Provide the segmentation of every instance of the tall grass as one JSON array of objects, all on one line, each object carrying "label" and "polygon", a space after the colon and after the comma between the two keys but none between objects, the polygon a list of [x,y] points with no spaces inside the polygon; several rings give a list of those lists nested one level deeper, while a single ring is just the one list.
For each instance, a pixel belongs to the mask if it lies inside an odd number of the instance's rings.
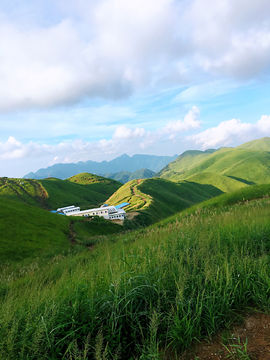
[{"label": "tall grass", "polygon": [[260,308],[269,308],[270,294],[270,225],[269,221],[270,203],[267,198],[221,209],[202,209],[193,214],[178,216],[174,222],[160,227],[153,227],[120,235],[113,235],[90,251],[83,251],[76,254],[56,257],[43,268],[33,268],[25,276],[13,281],[8,281],[8,274],[2,273],[1,285],[6,286],[1,298],[0,327],[0,354],[3,359],[155,359],[161,357],[161,349],[173,348],[180,352],[189,346],[193,340],[212,335],[221,327],[230,322],[235,312],[248,306],[256,306]]}]

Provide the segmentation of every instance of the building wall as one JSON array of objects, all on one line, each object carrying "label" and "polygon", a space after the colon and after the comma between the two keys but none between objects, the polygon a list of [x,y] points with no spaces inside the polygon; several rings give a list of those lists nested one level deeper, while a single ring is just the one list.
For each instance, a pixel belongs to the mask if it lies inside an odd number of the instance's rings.
[{"label": "building wall", "polygon": [[70,211],[66,212],[67,217],[68,216],[81,216],[86,217],[99,216],[109,220],[113,220],[118,219],[122,220],[125,219],[125,211],[122,209],[117,210],[114,206],[109,206],[111,207],[106,207],[94,209],[85,210],[81,211]]}]

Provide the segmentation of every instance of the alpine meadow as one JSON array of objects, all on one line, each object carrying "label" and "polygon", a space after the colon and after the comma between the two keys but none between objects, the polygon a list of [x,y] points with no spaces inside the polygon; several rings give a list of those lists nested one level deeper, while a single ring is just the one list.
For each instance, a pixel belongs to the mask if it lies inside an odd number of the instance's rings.
[{"label": "alpine meadow", "polygon": [[[50,178],[40,180],[0,178],[1,219],[0,268],[0,297],[1,301],[0,324],[0,358],[6,360],[29,359],[124,359],[199,359],[195,353],[197,344],[205,339],[209,341],[221,332],[228,334],[223,339],[223,350],[219,358],[253,359],[246,337],[230,348],[229,340],[233,324],[241,322],[245,311],[269,312],[270,302],[270,138],[264,138],[238,147],[200,152],[192,150],[181,155],[152,178],[131,180],[124,185],[117,181],[88,173],[79,174],[65,180]],[[61,206],[73,204],[84,209],[106,204],[114,205],[127,202],[126,217],[122,225],[97,216],[91,217],[61,216],[49,211]]]}]

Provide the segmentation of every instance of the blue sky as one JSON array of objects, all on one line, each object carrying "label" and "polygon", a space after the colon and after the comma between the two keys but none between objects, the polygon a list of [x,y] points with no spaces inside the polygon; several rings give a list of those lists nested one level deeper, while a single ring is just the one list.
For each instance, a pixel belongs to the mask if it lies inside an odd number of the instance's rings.
[{"label": "blue sky", "polygon": [[0,148],[1,176],[20,177],[31,171],[60,162],[65,163],[92,160],[99,161],[112,159],[124,153],[132,154],[175,155],[190,149],[204,149],[239,145],[244,142],[270,135],[270,2],[266,0],[172,0],[16,0],[12,1],[0,0]]}]

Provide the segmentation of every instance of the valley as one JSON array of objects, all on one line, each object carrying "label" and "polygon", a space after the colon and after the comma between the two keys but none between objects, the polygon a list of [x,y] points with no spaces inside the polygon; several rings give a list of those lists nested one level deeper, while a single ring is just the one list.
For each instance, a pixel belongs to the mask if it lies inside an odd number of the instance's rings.
[{"label": "valley", "polygon": [[[84,172],[63,180],[55,178],[37,179],[0,179],[0,239],[0,336],[0,358],[7,359],[148,359],[218,359],[233,358],[229,351],[235,343],[243,354],[245,341],[249,341],[241,329],[246,314],[267,313],[269,309],[270,259],[270,138],[264,138],[235,148],[202,151],[189,151],[179,156],[151,178],[131,180],[124,184],[112,179]],[[63,206],[74,205],[86,209],[104,204],[115,205],[124,202],[130,203],[125,209],[128,215],[122,226],[99,217],[84,219],[53,214],[50,210]],[[206,353],[198,344],[219,335],[221,347],[216,348],[217,357],[211,357],[211,346]],[[245,359],[260,359],[252,345],[246,349]],[[239,327],[239,343],[231,341],[235,325]]]}]

